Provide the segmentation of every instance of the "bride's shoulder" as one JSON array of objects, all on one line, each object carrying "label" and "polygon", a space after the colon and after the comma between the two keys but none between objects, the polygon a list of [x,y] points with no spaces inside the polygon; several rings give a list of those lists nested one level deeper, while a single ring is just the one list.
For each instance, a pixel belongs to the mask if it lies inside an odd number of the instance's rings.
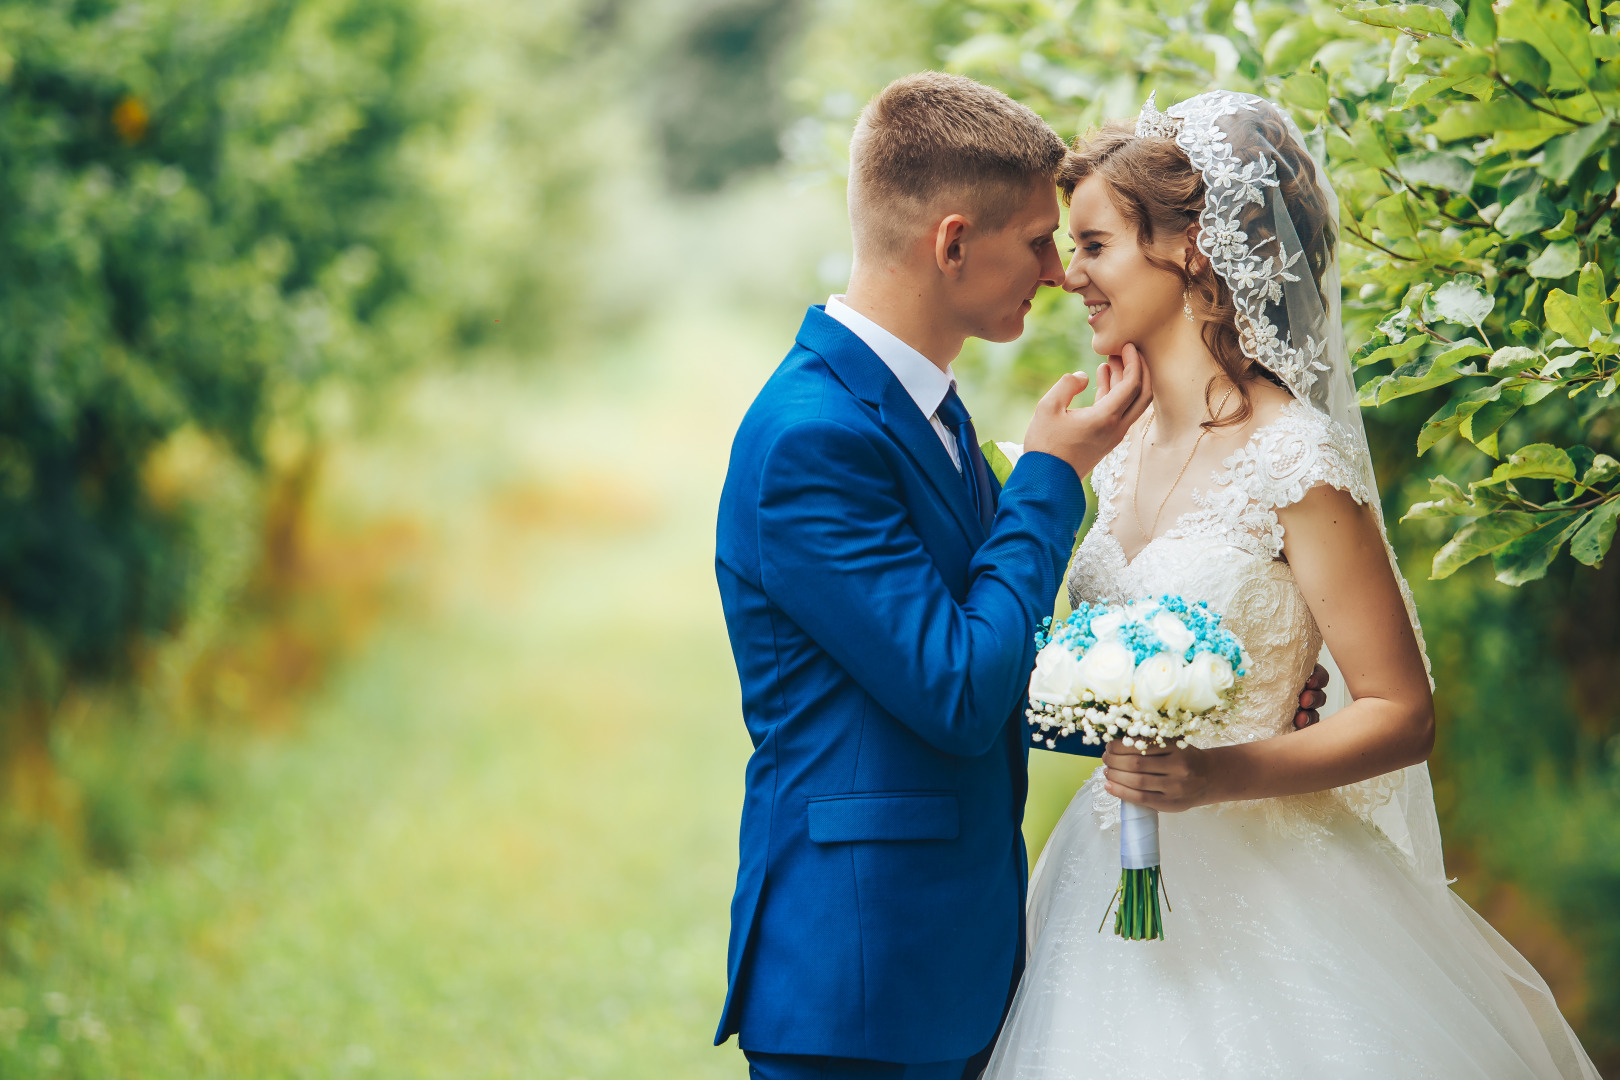
[{"label": "bride's shoulder", "polygon": [[1360,503],[1373,497],[1358,461],[1353,435],[1324,414],[1269,383],[1262,383],[1251,389],[1252,417],[1245,446],[1231,458],[1232,476],[1254,501],[1275,509],[1300,502],[1311,489],[1319,487],[1335,488]]}]

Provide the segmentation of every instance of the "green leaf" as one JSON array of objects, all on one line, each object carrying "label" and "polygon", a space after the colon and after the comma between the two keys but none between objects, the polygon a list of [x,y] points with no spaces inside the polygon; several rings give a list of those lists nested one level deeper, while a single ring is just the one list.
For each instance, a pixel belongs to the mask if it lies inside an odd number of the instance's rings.
[{"label": "green leaf", "polygon": [[1512,375],[1536,365],[1542,358],[1542,354],[1535,350],[1519,346],[1506,346],[1493,353],[1488,364],[1488,373],[1502,375]]},{"label": "green leaf", "polygon": [[1350,139],[1357,156],[1364,163],[1374,168],[1390,168],[1394,166],[1394,160],[1389,150],[1382,131],[1364,119],[1357,121],[1351,128]]},{"label": "green leaf", "polygon": [[1575,535],[1570,545],[1570,554],[1579,561],[1589,566],[1598,566],[1611,546],[1620,512],[1620,499],[1611,499],[1590,512],[1585,524]]},{"label": "green leaf", "polygon": [[1417,73],[1408,75],[1393,91],[1391,97],[1391,109],[1398,110],[1418,106],[1440,92],[1452,88],[1470,76],[1458,75],[1439,77]]},{"label": "green leaf", "polygon": [[1506,544],[1534,530],[1537,524],[1535,515],[1523,512],[1507,511],[1481,518],[1464,526],[1435,555],[1432,566],[1431,579],[1437,580],[1449,577],[1464,565],[1484,555],[1491,554]]},{"label": "green leaf", "polygon": [[1014,465],[997,443],[992,440],[982,442],[980,447],[990,471],[994,474],[1000,484],[1005,485],[1011,475]]},{"label": "green leaf", "polygon": [[1596,75],[1596,65],[1589,39],[1590,27],[1565,0],[1502,0],[1495,8],[1499,36],[1526,42],[1533,47],[1549,64],[1551,71],[1549,89],[1582,89]]},{"label": "green leaf", "polygon": [[1492,555],[1497,580],[1505,585],[1516,586],[1542,578],[1562,546],[1580,526],[1586,515],[1573,512],[1553,515],[1535,530],[1520,536],[1499,547]]},{"label": "green leaf", "polygon": [[1482,49],[1488,48],[1496,42],[1496,19],[1490,0],[1469,0],[1464,28],[1464,34],[1468,41]]},{"label": "green leaf", "polygon": [[1559,220],[1560,215],[1552,203],[1543,197],[1538,188],[1533,188],[1521,195],[1504,208],[1493,224],[1496,231],[1509,238],[1546,229]]},{"label": "green leaf", "polygon": [[1465,195],[1472,189],[1475,179],[1476,169],[1466,159],[1454,154],[1432,151],[1419,151],[1400,155],[1396,164],[1398,173],[1409,182],[1424,184]]},{"label": "green leaf", "polygon": [[1564,240],[1574,235],[1577,222],[1577,218],[1573,209],[1566,209],[1564,215],[1554,227],[1541,233],[1542,237],[1550,241]]},{"label": "green leaf", "polygon": [[1486,388],[1481,399],[1476,401],[1465,400],[1459,404],[1458,412],[1462,417],[1458,430],[1467,439],[1492,457],[1497,456],[1495,437],[1501,427],[1526,404],[1523,387],[1511,386],[1503,388],[1499,383],[1496,388]]},{"label": "green leaf", "polygon": [[1604,273],[1596,262],[1588,262],[1582,267],[1578,285],[1578,296],[1593,324],[1602,334],[1610,334],[1614,328],[1607,311],[1607,306],[1604,295],[1605,287]]},{"label": "green leaf", "polygon": [[[1424,130],[1445,142],[1454,142],[1491,135],[1504,131],[1539,129],[1547,118],[1517,97],[1503,96],[1488,102],[1462,102],[1452,105]],[[1553,130],[1548,136],[1559,133]]]},{"label": "green leaf", "polygon": [[1287,102],[1299,108],[1315,111],[1326,109],[1329,97],[1327,86],[1320,77],[1306,72],[1290,76],[1284,81],[1282,87],[1282,95]]},{"label": "green leaf", "polygon": [[1359,351],[1354,361],[1357,367],[1367,366],[1388,359],[1398,359],[1403,358],[1423,347],[1427,340],[1426,335],[1412,335],[1403,341],[1380,346],[1364,353]]},{"label": "green leaf", "polygon": [[1481,278],[1471,274],[1459,274],[1436,289],[1424,298],[1423,311],[1426,322],[1440,320],[1478,328],[1494,308],[1495,299],[1483,289]]},{"label": "green leaf", "polygon": [[1559,280],[1573,274],[1580,266],[1581,254],[1579,244],[1572,240],[1564,240],[1548,245],[1526,268],[1531,276],[1542,279]]},{"label": "green leaf", "polygon": [[1347,18],[1375,26],[1412,30],[1449,37],[1452,31],[1450,20],[1439,8],[1421,4],[1384,5],[1363,3],[1343,8],[1340,13]]},{"label": "green leaf", "polygon": [[1597,454],[1581,479],[1582,484],[1589,486],[1610,481],[1620,476],[1620,461],[1606,454]]},{"label": "green leaf", "polygon": [[1477,488],[1497,485],[1511,480],[1525,478],[1560,480],[1574,480],[1576,472],[1575,465],[1567,451],[1549,444],[1539,443],[1522,447],[1494,469],[1490,477],[1474,483],[1471,487]]},{"label": "green leaf", "polygon": [[1421,428],[1417,441],[1417,451],[1420,456],[1446,436],[1457,431],[1462,419],[1458,412],[1459,401],[1453,399],[1437,410]]},{"label": "green leaf", "polygon": [[1468,492],[1446,477],[1438,476],[1430,479],[1430,494],[1435,497],[1430,501],[1415,503],[1400,520],[1405,521],[1417,519],[1479,515],[1480,511]]},{"label": "green leaf", "polygon": [[1372,215],[1378,229],[1388,236],[1397,238],[1414,236],[1418,230],[1408,213],[1410,197],[1403,193],[1397,193],[1380,200],[1373,206]]},{"label": "green leaf", "polygon": [[1597,317],[1602,312],[1594,311],[1592,305],[1560,289],[1554,289],[1548,295],[1543,305],[1544,317],[1548,327],[1561,335],[1571,343],[1577,345],[1586,345],[1597,330]]},{"label": "green leaf", "polygon": [[1610,131],[1610,121],[1606,118],[1556,137],[1548,142],[1544,150],[1544,159],[1537,167],[1538,173],[1560,184],[1567,183],[1581,163],[1595,153]]},{"label": "green leaf", "polygon": [[1523,41],[1498,41],[1497,46],[1497,58],[1498,68],[1510,81],[1530,84],[1539,90],[1547,88],[1551,75],[1551,66],[1533,47]]},{"label": "green leaf", "polygon": [[1434,357],[1433,363],[1449,366],[1455,365],[1466,359],[1491,353],[1491,349],[1471,336],[1449,344],[1445,349]]},{"label": "green leaf", "polygon": [[1469,357],[1488,353],[1490,349],[1469,337],[1433,357],[1416,359],[1398,367],[1390,375],[1370,381],[1359,389],[1358,399],[1362,405],[1382,405],[1394,400],[1450,383],[1465,375],[1477,373],[1470,369],[1456,368],[1458,362]]}]

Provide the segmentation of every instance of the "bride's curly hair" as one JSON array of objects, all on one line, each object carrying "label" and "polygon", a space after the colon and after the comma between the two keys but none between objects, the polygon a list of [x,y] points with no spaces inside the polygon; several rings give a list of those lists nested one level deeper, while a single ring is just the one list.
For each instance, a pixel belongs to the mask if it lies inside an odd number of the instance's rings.
[{"label": "bride's curly hair", "polygon": [[[1136,136],[1134,122],[1116,120],[1075,139],[1056,176],[1066,206],[1079,183],[1094,175],[1101,176],[1118,211],[1135,226],[1144,257],[1153,265],[1181,278],[1205,343],[1228,380],[1237,388],[1241,400],[1236,412],[1220,420],[1205,420],[1205,429],[1244,423],[1253,413],[1248,383],[1258,377],[1283,385],[1270,371],[1246,357],[1242,349],[1231,290],[1205,257],[1197,260],[1198,270],[1154,255],[1146,249],[1157,237],[1181,235],[1198,223],[1206,202],[1203,177],[1173,138]],[[1277,150],[1279,190],[1304,247],[1304,257],[1320,294],[1323,276],[1333,257],[1337,235],[1330,201],[1315,181],[1315,165],[1274,110],[1263,110],[1256,119],[1256,133]],[[1205,391],[1209,403],[1218,379],[1212,378]]]}]

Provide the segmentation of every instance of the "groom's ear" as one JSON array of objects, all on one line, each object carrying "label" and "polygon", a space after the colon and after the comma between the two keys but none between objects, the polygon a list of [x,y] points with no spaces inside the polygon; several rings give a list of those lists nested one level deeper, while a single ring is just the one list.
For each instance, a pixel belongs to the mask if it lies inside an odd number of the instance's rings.
[{"label": "groom's ear", "polygon": [[936,227],[934,251],[936,264],[940,272],[951,278],[960,277],[965,259],[966,234],[970,226],[969,220],[961,214],[951,214],[942,219]]}]

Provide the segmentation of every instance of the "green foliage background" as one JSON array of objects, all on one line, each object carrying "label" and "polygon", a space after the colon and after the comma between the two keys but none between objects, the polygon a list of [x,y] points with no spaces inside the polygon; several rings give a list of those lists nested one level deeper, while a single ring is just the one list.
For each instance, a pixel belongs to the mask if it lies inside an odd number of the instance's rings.
[{"label": "green foliage background", "polygon": [[[1616,11],[1558,0],[1341,6],[1322,0],[558,0],[280,0],[0,3],[0,780],[0,1064],[19,1075],[228,1075],[538,1069],[543,1075],[718,1075],[737,1063],[702,1047],[716,994],[742,739],[692,506],[712,496],[730,428],[805,304],[843,285],[848,244],[835,210],[850,125],[866,96],[905,71],[946,66],[1008,89],[1068,133],[1218,85],[1281,97],[1326,163],[1343,207],[1345,303],[1389,518],[1426,622],[1442,711],[1434,771],[1456,887],[1534,960],[1605,1070],[1620,1070],[1620,703],[1612,674],[1620,641],[1620,568],[1605,556],[1620,505],[1615,278]],[[1012,438],[1055,373],[1090,363],[1081,306],[1049,293],[1019,343],[975,347],[960,361],[986,434]],[[606,713],[622,729],[662,692],[613,666],[613,644],[628,633],[655,680],[677,680],[701,755],[671,734],[630,754],[578,720]],[[1073,789],[1073,777],[1039,756],[1029,832],[1037,845]],[[552,1011],[538,1030],[506,1016],[510,995]],[[651,453],[667,506],[634,478]],[[461,1007],[439,988],[458,977],[480,985]],[[331,823],[360,820],[363,850]],[[308,1046],[274,1026],[307,1021]],[[498,923],[543,962],[512,951]]]}]

